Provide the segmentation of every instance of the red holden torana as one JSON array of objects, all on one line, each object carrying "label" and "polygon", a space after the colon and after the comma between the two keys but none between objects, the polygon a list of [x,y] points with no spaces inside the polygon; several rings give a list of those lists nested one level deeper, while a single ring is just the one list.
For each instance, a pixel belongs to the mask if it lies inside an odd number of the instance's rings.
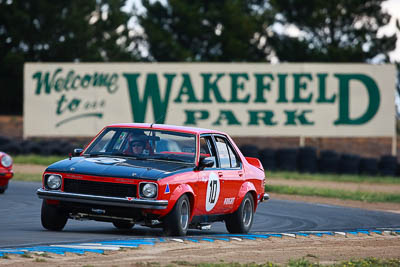
[{"label": "red holden torana", "polygon": [[87,219],[110,222],[118,229],[130,229],[137,223],[151,227],[162,227],[166,235],[185,235],[189,228],[200,229],[208,229],[211,222],[225,221],[227,230],[231,233],[247,233],[251,228],[254,218],[254,213],[259,203],[270,198],[265,192],[265,174],[259,159],[244,157],[230,137],[225,133],[213,130],[154,124],[118,124],[105,127],[91,142],[85,149],[75,149],[74,156],[50,165],[43,174],[43,187],[37,190],[38,197],[42,199],[41,221],[44,228],[58,231],[63,229],[68,219]]},{"label": "red holden torana", "polygon": [[5,191],[8,187],[9,180],[13,177],[13,173],[12,166],[13,162],[11,157],[5,153],[4,152],[0,152],[0,194],[4,193]]}]

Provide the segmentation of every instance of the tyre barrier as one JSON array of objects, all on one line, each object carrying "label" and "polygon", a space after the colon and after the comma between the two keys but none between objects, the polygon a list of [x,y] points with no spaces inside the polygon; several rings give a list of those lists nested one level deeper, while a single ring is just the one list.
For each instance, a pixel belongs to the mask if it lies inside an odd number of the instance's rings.
[{"label": "tyre barrier", "polygon": [[[380,159],[372,158],[363,158],[357,155],[347,154],[340,155],[333,150],[321,150],[318,158],[316,148],[312,147],[274,149],[266,148],[261,150],[255,145],[248,144],[239,147],[244,156],[259,158],[265,170],[269,171],[280,170],[313,173],[317,172],[324,173],[355,174],[391,176],[400,176],[400,168],[396,157],[389,155],[383,155]],[[64,140],[13,140],[5,136],[0,136],[0,151],[8,153],[12,155],[29,154],[34,154],[47,156],[51,155],[66,156],[70,153],[72,153],[74,148],[85,146],[81,144],[77,144]]]},{"label": "tyre barrier", "polygon": [[393,156],[387,155],[385,155],[381,157],[379,163],[379,171],[381,175],[386,176],[395,176],[397,171],[397,158]]},{"label": "tyre barrier", "polygon": [[258,157],[259,151],[258,147],[254,145],[244,145],[240,147],[240,150],[245,157]]},{"label": "tyre barrier", "polygon": [[259,155],[258,156],[265,170],[272,171],[276,170],[277,166],[276,157],[276,151],[273,149],[263,149],[259,151]]},{"label": "tyre barrier", "polygon": [[79,147],[84,147],[81,145],[76,145],[64,140],[39,140],[41,141],[28,140],[18,141],[9,139],[6,137],[0,136],[0,151],[5,152],[12,155],[21,155],[34,154],[46,156],[55,155],[63,156],[68,156],[68,154],[73,152],[73,149]]},{"label": "tyre barrier", "polygon": [[375,158],[361,158],[360,161],[359,169],[359,173],[362,174],[373,176],[377,175],[379,173],[378,160]]},{"label": "tyre barrier", "polygon": [[297,149],[289,148],[285,148],[281,149],[278,149],[276,153],[276,157],[277,165],[278,169],[282,170],[291,171],[296,171],[297,169],[297,155],[298,151]]},{"label": "tyre barrier", "polygon": [[360,156],[351,154],[342,154],[339,161],[339,168],[338,170],[340,174],[358,174],[359,172]]},{"label": "tyre barrier", "polygon": [[338,173],[339,156],[335,151],[331,150],[322,150],[320,153],[320,157],[318,161],[318,168],[319,172],[324,173]]},{"label": "tyre barrier", "polygon": [[317,172],[318,168],[318,161],[316,149],[313,147],[303,147],[298,150],[298,170],[301,172],[313,173]]}]

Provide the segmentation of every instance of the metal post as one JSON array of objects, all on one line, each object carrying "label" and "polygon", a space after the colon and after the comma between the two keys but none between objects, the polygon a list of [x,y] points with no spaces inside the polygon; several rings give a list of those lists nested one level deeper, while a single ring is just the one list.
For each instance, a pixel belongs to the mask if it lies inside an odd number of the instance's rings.
[{"label": "metal post", "polygon": [[305,145],[305,137],[303,136],[298,137],[300,138],[299,143],[300,147],[304,147]]}]

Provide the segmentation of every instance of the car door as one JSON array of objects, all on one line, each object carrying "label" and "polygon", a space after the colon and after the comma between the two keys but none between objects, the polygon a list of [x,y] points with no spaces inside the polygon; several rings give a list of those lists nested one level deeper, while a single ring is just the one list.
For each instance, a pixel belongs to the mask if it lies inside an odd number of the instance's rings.
[{"label": "car door", "polygon": [[214,137],[217,153],[217,157],[219,162],[219,166],[217,170],[218,177],[221,184],[220,189],[220,196],[221,198],[218,204],[221,205],[219,208],[224,213],[230,212],[233,208],[235,201],[238,201],[237,196],[241,185],[243,181],[243,175],[244,175],[240,159],[227,138],[222,135],[214,135]]},{"label": "car door", "polygon": [[199,213],[204,214],[217,214],[221,213],[221,205],[217,205],[220,200],[221,184],[218,175],[218,168],[219,164],[216,152],[214,141],[212,135],[200,135],[200,158],[208,158],[214,160],[214,165],[199,171],[198,184],[198,194],[197,209]]}]

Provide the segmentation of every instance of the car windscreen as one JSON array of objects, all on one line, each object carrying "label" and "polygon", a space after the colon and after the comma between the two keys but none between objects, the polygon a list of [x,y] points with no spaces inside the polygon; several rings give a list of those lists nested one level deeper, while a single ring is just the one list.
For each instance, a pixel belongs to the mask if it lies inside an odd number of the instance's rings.
[{"label": "car windscreen", "polygon": [[168,131],[130,128],[107,128],[97,137],[86,151],[84,155],[89,156],[123,156],[141,159],[161,160],[165,160],[189,163],[195,163],[196,145],[196,136],[193,134]]}]

